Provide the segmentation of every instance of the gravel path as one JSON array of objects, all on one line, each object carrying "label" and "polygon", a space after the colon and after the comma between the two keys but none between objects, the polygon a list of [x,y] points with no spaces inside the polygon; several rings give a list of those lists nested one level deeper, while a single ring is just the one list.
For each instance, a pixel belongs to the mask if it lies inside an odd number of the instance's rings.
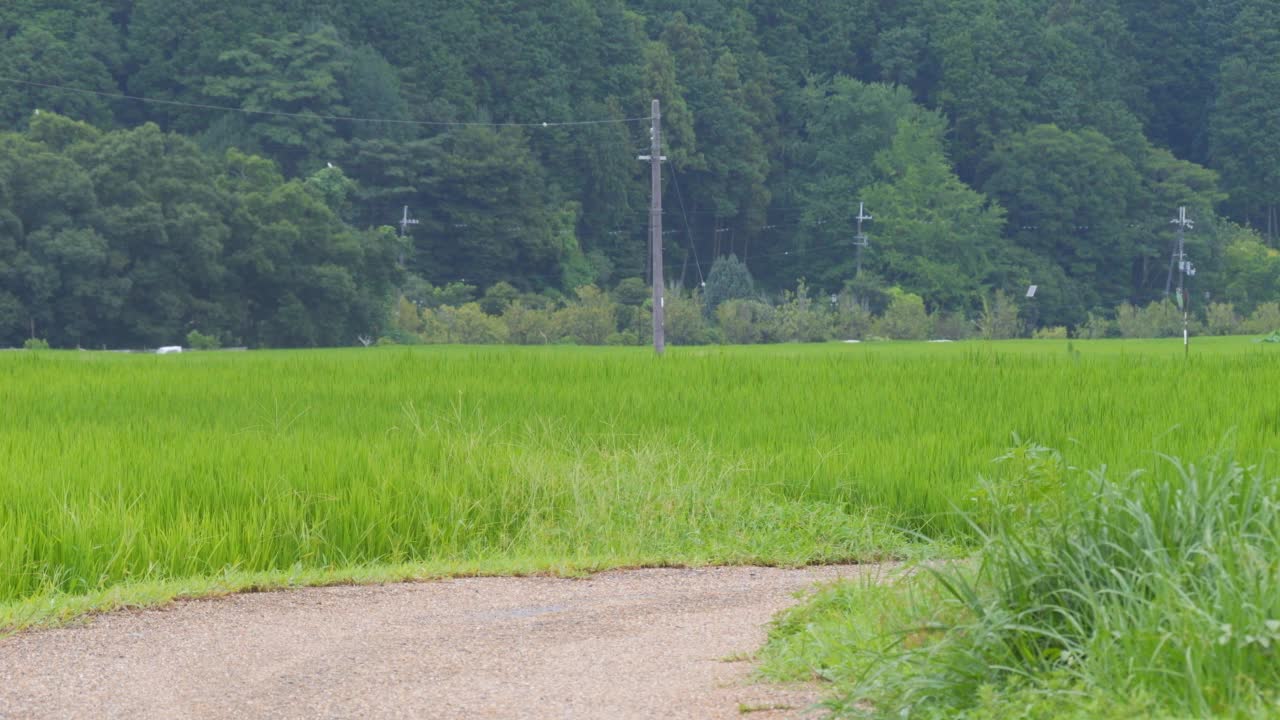
[{"label": "gravel path", "polygon": [[341,587],[238,595],[223,599],[180,602],[163,609],[110,613],[79,627],[30,632],[0,640],[0,718],[605,718],[616,720],[635,718],[811,718],[817,688],[754,685],[748,681],[753,663],[741,660],[763,644],[765,625],[777,611],[797,601],[794,594],[818,582],[884,571],[884,566],[833,566],[792,570],[757,568],[661,569],[601,573],[586,579],[524,578],[472,578],[387,586]]}]

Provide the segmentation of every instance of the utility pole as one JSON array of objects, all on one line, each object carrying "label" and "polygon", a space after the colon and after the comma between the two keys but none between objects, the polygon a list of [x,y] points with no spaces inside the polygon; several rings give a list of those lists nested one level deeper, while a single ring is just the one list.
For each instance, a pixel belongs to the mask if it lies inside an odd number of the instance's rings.
[{"label": "utility pole", "polygon": [[650,243],[653,287],[652,312],[654,348],[656,354],[661,356],[665,349],[664,324],[664,300],[663,257],[661,164],[666,158],[661,155],[661,127],[660,104],[657,98],[652,101],[651,155],[639,156],[639,160],[651,162],[651,170]]},{"label": "utility pole", "polygon": [[[406,237],[409,226],[420,224],[418,220],[410,218],[409,212],[409,208],[406,204],[403,209],[403,213],[402,220],[398,223],[400,228],[400,237],[402,240]],[[399,260],[400,267],[403,267],[405,263],[405,256],[403,242],[400,249]]]},{"label": "utility pole", "polygon": [[[1185,281],[1188,276],[1194,277],[1196,270],[1193,264],[1187,260],[1185,249],[1185,231],[1194,227],[1194,222],[1187,217],[1186,206],[1179,208],[1179,216],[1171,221],[1177,228],[1177,244],[1173,260],[1177,265],[1179,276],[1179,283],[1177,291],[1177,305],[1183,312],[1183,322],[1184,355],[1189,356],[1189,299],[1185,287]],[[1166,286],[1166,296],[1171,282],[1171,274]],[[1171,261],[1171,273],[1173,263]]]},{"label": "utility pole", "polygon": [[863,222],[872,220],[874,218],[865,212],[864,203],[860,201],[859,213],[856,218],[857,222],[857,233],[854,238],[854,244],[856,248],[856,265],[855,278],[859,276],[861,270],[863,249],[869,245],[869,240],[867,236],[863,231]]}]

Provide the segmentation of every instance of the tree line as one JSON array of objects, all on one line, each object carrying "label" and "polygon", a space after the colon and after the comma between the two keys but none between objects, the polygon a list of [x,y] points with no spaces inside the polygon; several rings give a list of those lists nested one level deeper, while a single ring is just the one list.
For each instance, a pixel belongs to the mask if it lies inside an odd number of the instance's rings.
[{"label": "tree line", "polygon": [[[1244,316],[1276,298],[1280,122],[1268,106],[1280,85],[1280,8],[1267,0],[1173,0],[1152,5],[1111,0],[563,0],[534,4],[506,0],[206,3],[195,0],[13,0],[0,9],[0,144],[0,346],[36,334],[62,346],[169,344],[195,329],[231,343],[265,346],[339,345],[386,333],[415,288],[473,285],[479,295],[499,283],[566,305],[590,285],[615,294],[620,283],[646,277],[647,173],[635,157],[647,148],[649,99],[664,103],[667,276],[687,288],[699,287],[717,258],[739,257],[775,304],[801,280],[824,297],[856,284],[865,299],[895,291],[920,297],[927,312],[977,317],[997,290],[1012,296],[1037,283],[1037,324],[1076,327],[1164,297],[1173,240],[1170,218],[1185,205],[1198,223],[1188,238],[1197,301],[1232,305]],[[860,262],[851,243],[860,201],[874,217]],[[407,207],[418,222],[401,241],[391,228]]]}]

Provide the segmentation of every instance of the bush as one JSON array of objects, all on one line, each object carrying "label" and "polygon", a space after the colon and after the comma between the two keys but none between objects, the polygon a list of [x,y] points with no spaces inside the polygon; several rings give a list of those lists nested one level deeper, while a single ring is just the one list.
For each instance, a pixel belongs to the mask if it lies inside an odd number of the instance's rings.
[{"label": "bush", "polygon": [[580,344],[595,345],[603,345],[609,336],[617,332],[617,306],[610,300],[609,296],[593,285],[577,288],[578,302],[570,304],[555,313],[554,324],[557,334],[564,336],[573,336]]},{"label": "bush", "polygon": [[481,309],[487,314],[494,316],[499,316],[503,314],[509,305],[519,297],[520,293],[515,287],[504,281],[500,281],[489,287],[479,302]]},{"label": "bush", "polygon": [[776,334],[777,314],[774,308],[765,303],[755,300],[744,300],[737,299],[724,302],[716,309],[716,317],[726,343],[741,345],[767,342]]},{"label": "bush", "polygon": [[23,348],[27,350],[46,350],[50,349],[49,343],[45,339],[39,338],[29,338],[23,342]]},{"label": "bush", "polygon": [[1213,303],[1208,306],[1206,317],[1206,325],[1208,333],[1212,335],[1233,335],[1239,331],[1241,321],[1235,311],[1234,305],[1229,303]]},{"label": "bush", "polygon": [[718,339],[707,321],[702,306],[701,294],[685,295],[679,292],[671,292],[665,296],[665,328],[667,341],[676,345],[702,345],[714,343]]},{"label": "bush", "polygon": [[612,295],[616,302],[624,306],[638,307],[644,305],[646,301],[650,300],[652,295],[652,288],[640,278],[632,277],[621,280],[613,291]]},{"label": "bush", "polygon": [[703,302],[707,316],[712,317],[719,306],[725,301],[750,299],[755,296],[754,281],[746,265],[733,254],[726,257],[720,257],[715,260],[706,279],[703,297]]},{"label": "bush", "polygon": [[194,329],[187,334],[186,341],[189,348],[196,350],[215,350],[220,348],[221,344],[219,340],[216,336],[206,335]]},{"label": "bush", "polygon": [[1242,331],[1248,334],[1266,334],[1280,329],[1280,303],[1274,302],[1268,302],[1259,305],[1241,327]]},{"label": "bush", "polygon": [[501,317],[508,330],[508,341],[519,345],[550,344],[556,340],[554,316],[552,312],[544,308],[532,308],[525,305],[523,301],[516,301],[508,306]]},{"label": "bush", "polygon": [[1085,339],[1100,339],[1110,337],[1115,330],[1113,323],[1105,317],[1090,311],[1087,315],[1087,321],[1078,329],[1078,337]]},{"label": "bush", "polygon": [[932,323],[933,327],[932,336],[937,339],[964,340],[973,336],[974,326],[972,322],[966,318],[964,314],[959,312],[952,313],[939,311],[932,316]]},{"label": "bush", "polygon": [[1181,336],[1183,327],[1183,316],[1173,302],[1165,301],[1156,301],[1143,308],[1136,307],[1128,303],[1123,303],[1117,311],[1116,324],[1122,337],[1129,338],[1159,338]]},{"label": "bush", "polygon": [[424,328],[422,334],[423,340],[428,343],[443,344],[502,344],[508,340],[508,329],[501,319],[492,317],[484,313],[477,303],[471,302],[456,308],[447,306],[423,312]]},{"label": "bush", "polygon": [[1063,340],[1068,339],[1068,329],[1064,326],[1054,326],[1037,329],[1033,335],[1034,339],[1045,340]]},{"label": "bush", "polygon": [[874,328],[875,319],[868,302],[857,297],[846,287],[846,291],[840,294],[835,309],[835,313],[829,324],[831,338],[839,340],[860,340],[868,336]]},{"label": "bush", "polygon": [[831,339],[834,329],[835,320],[832,313],[819,305],[809,295],[809,290],[805,281],[801,279],[798,283],[796,291],[784,293],[784,302],[778,306],[776,325],[777,339],[783,342],[824,342]]},{"label": "bush", "polygon": [[978,321],[979,332],[982,338],[988,340],[999,340],[1015,338],[1022,334],[1022,323],[1019,318],[1017,304],[1001,290],[997,290],[990,298],[983,297],[983,308]]},{"label": "bush", "polygon": [[927,340],[932,332],[932,322],[919,295],[905,292],[898,288],[890,290],[891,302],[877,325],[877,334],[895,340]]}]

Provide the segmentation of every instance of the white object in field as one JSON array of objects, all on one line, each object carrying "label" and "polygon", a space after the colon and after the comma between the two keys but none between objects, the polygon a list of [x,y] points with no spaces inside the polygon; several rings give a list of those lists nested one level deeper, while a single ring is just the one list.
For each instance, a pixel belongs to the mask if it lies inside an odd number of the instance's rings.
[{"label": "white object in field", "polygon": [[164,355],[169,354],[178,354],[183,352],[183,348],[180,346],[165,346],[157,349],[156,354]]},{"label": "white object in field", "polygon": [[1032,299],[1035,297],[1038,290],[1038,285],[1030,285],[1027,292],[1026,297]]}]

